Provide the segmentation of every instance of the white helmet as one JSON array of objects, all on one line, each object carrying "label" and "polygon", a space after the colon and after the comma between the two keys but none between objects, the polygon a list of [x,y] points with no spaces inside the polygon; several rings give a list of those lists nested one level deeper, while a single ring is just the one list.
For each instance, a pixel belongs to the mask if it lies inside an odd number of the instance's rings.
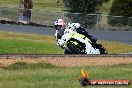
[{"label": "white helmet", "polygon": [[54,25],[65,25],[65,22],[61,19],[57,19],[54,23]]},{"label": "white helmet", "polygon": [[54,23],[55,28],[58,30],[64,28],[65,28],[66,24],[65,23],[62,19],[57,19]]}]

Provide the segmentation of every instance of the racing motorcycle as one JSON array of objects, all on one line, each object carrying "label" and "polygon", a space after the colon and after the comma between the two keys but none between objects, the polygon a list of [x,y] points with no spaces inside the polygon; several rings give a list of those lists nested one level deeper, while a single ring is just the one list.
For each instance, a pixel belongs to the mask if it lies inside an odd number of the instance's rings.
[{"label": "racing motorcycle", "polygon": [[[107,50],[102,46],[102,44],[99,44],[95,42],[98,41],[92,37],[91,35],[85,32],[84,29],[82,30],[82,29],[78,29],[81,30],[80,32],[79,31],[77,32],[77,28],[76,31],[75,30],[72,30],[75,29],[75,28],[72,29],[72,27],[74,27],[74,26],[70,27],[69,26],[64,30],[64,33],[61,38],[56,38],[59,39],[58,44],[61,47],[64,48],[65,50],[68,54],[108,54]],[[82,38],[82,40],[81,39],[77,39],[77,36],[80,36],[80,38]],[[84,38],[86,38],[86,40],[88,40],[88,41],[83,41]],[[88,45],[86,46],[86,42],[87,42]],[[61,35],[59,34],[59,31],[57,35]],[[88,50],[90,48],[90,52]],[[82,43],[81,41],[83,41]],[[78,40],[81,40],[81,41]],[[90,45],[92,45],[90,46]],[[57,36],[58,37],[58,36]],[[94,40],[94,41],[93,41]],[[96,41],[95,40],[96,40]],[[88,47],[89,46],[89,47]],[[91,47],[91,48],[90,47]]]}]

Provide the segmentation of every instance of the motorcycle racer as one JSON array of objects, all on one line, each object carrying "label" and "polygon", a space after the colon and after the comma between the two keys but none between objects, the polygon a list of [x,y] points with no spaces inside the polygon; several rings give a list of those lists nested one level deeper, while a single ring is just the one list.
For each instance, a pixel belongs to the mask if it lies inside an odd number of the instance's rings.
[{"label": "motorcycle racer", "polygon": [[74,39],[81,42],[81,43],[85,44],[85,50],[86,54],[100,54],[100,53],[99,49],[97,49],[93,48],[91,44],[91,40],[89,39],[85,36],[74,31],[70,29],[66,29],[64,32],[64,34],[60,40],[59,38],[57,43],[60,47],[65,48],[68,50],[67,43],[68,40],[73,39]]},{"label": "motorcycle racer", "polygon": [[[64,30],[66,33],[67,28],[69,32],[69,30],[71,30],[75,32],[85,36],[89,39],[90,39],[92,47],[94,47],[94,49],[96,49],[100,47],[100,46],[97,45],[99,44],[96,44],[97,39],[95,38],[91,35],[82,27],[81,27],[79,23],[65,23],[62,19],[58,19],[54,22],[55,30],[56,28],[55,37],[57,42],[58,42],[62,41],[60,40],[64,34]],[[64,54],[71,54],[71,51],[70,53],[66,47],[65,48]],[[59,44],[60,43],[56,44],[59,45]],[[60,47],[63,48],[65,47]]]},{"label": "motorcycle racer", "polygon": [[[82,27],[81,26],[79,23],[67,23],[67,24],[61,19],[57,19],[54,23],[54,25],[56,30],[55,35],[56,40],[60,39],[64,33],[65,29],[70,29],[80,34],[87,36],[92,42],[94,45],[96,43],[97,39],[91,35]],[[66,28],[67,27],[69,28]]]}]

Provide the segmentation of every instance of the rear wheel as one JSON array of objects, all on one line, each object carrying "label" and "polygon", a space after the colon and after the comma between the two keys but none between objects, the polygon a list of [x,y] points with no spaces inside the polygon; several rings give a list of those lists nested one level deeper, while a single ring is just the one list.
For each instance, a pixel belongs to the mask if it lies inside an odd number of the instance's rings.
[{"label": "rear wheel", "polygon": [[99,50],[101,55],[102,54],[108,54],[107,50],[100,44],[96,44],[96,46]]}]

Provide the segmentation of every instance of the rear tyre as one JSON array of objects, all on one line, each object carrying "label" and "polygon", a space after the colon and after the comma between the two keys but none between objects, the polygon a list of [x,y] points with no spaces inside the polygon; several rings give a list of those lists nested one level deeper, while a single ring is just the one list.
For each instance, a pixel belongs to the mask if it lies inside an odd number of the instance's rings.
[{"label": "rear tyre", "polygon": [[99,50],[101,55],[102,54],[108,54],[108,51],[100,44],[96,44],[96,46]]}]

